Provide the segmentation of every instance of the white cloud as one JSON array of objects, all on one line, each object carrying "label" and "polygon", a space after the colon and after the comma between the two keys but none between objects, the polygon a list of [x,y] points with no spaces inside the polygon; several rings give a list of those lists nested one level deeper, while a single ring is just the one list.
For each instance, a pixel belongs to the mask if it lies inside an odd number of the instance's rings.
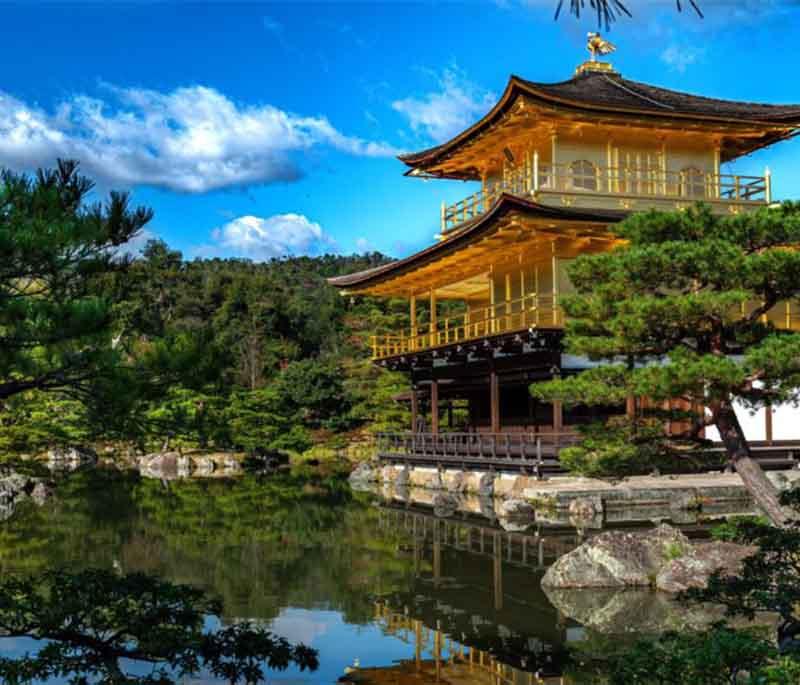
[{"label": "white cloud", "polygon": [[[336,250],[336,243],[322,228],[319,224],[310,220],[304,215],[293,213],[286,213],[265,218],[249,215],[239,217],[212,231],[212,236],[218,247],[227,253],[260,261],[276,258],[309,254],[315,254]],[[206,246],[202,252],[211,253]]]},{"label": "white cloud", "polygon": [[295,180],[302,175],[295,157],[321,145],[353,155],[375,157],[395,155],[398,151],[386,143],[369,141],[341,133],[324,116],[308,117],[287,112],[270,105],[240,105],[213,88],[196,86],[182,88],[166,93],[146,89],[105,87],[109,97],[105,100],[79,95],[63,102],[51,113],[0,91],[0,165],[22,170],[52,164],[57,157],[77,158],[85,172],[103,184],[129,187],[143,184],[182,192],[201,193],[217,189]]},{"label": "white cloud", "polygon": [[410,97],[392,102],[392,107],[407,118],[413,130],[424,134],[435,142],[445,141],[466,128],[490,109],[496,99],[494,94],[481,88],[467,79],[461,71],[454,67],[445,69],[438,79],[438,89],[419,97]]},{"label": "white cloud", "polygon": [[670,44],[661,54],[660,59],[671,69],[678,72],[684,73],[690,65],[694,64],[703,58],[705,54],[705,49],[686,45]]},{"label": "white cloud", "polygon": [[364,252],[373,251],[374,247],[371,242],[367,238],[363,237],[358,237],[355,242],[356,249],[360,252]]},{"label": "white cloud", "polygon": [[151,240],[158,240],[158,235],[147,229],[143,229],[129,241],[121,245],[116,249],[116,253],[121,257],[126,256],[134,258],[139,257],[146,246]]}]

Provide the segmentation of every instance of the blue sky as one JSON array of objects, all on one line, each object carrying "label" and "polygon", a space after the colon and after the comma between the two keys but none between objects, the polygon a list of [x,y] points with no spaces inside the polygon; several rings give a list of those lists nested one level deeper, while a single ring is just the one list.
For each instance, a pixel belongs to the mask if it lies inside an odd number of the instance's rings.
[{"label": "blue sky", "polygon": [[[511,72],[539,82],[564,80],[585,57],[585,33],[597,27],[590,13],[579,21],[567,14],[553,22],[554,0],[474,2],[241,3],[3,3],[0,40],[4,48],[0,87],[0,164],[22,170],[51,163],[57,156],[77,156],[101,189],[131,189],[135,202],[152,206],[157,214],[148,231],[191,257],[218,255],[262,259],[286,253],[353,252],[373,248],[398,257],[429,244],[438,228],[439,202],[463,197],[474,190],[464,183],[407,179],[394,155],[440,142],[481,116],[502,91]],[[635,19],[619,21],[608,35],[618,48],[612,62],[628,78],[711,96],[780,103],[798,102],[800,0],[700,0],[705,20],[686,10],[679,15],[672,0],[627,0]],[[800,197],[800,139],[734,162],[731,172],[760,173],[769,164],[777,197]]]}]

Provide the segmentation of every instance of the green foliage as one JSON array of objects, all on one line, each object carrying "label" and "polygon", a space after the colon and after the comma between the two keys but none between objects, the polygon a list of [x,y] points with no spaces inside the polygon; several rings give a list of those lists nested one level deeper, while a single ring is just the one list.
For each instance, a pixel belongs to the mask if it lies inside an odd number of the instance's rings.
[{"label": "green foliage", "polygon": [[[0,628],[5,636],[28,637],[47,642],[38,652],[17,658],[0,658],[0,676],[7,685],[21,685],[33,681],[66,675],[73,684],[93,682],[111,685],[166,685],[205,669],[231,683],[260,683],[264,678],[264,661],[271,668],[284,669],[294,663],[302,669],[317,667],[316,652],[302,645],[292,646],[287,641],[251,624],[240,624],[214,632],[204,630],[205,617],[223,612],[221,603],[207,597],[203,591],[186,585],[178,585],[140,573],[121,575],[98,569],[74,573],[51,571],[29,578],[5,578],[0,585]],[[126,661],[151,666],[150,674],[138,675],[125,672]]]},{"label": "green foliage", "polygon": [[306,429],[293,420],[293,414],[286,404],[278,389],[273,386],[252,391],[239,391],[232,396],[224,415],[230,431],[230,443],[239,448],[252,452],[262,449],[282,449],[299,452],[308,448],[310,444],[310,435]]},{"label": "green foliage", "polygon": [[112,304],[104,287],[104,279],[125,270],[127,263],[115,256],[115,248],[137,234],[151,219],[152,213],[146,208],[130,209],[127,195],[112,192],[106,204],[86,204],[93,183],[79,174],[76,163],[59,161],[57,169],[39,171],[34,178],[0,170],[0,402],[29,390],[67,392],[82,397],[92,392],[92,381],[117,365],[121,352],[114,343]]},{"label": "green foliage", "polygon": [[[696,448],[692,442],[666,433],[658,411],[653,416],[631,420],[625,417],[612,417],[605,423],[594,423],[579,427],[581,441],[576,445],[563,449],[559,456],[560,462],[571,472],[587,477],[623,477],[633,475],[645,475],[656,471],[660,473],[701,471],[721,467],[720,458]],[[668,412],[671,418],[678,416],[680,412]]]},{"label": "green foliage", "polygon": [[16,454],[33,454],[53,445],[68,445],[86,442],[90,437],[85,405],[78,401],[67,398],[61,398],[51,392],[29,391],[10,398],[5,404],[5,411],[0,411],[0,457]]},{"label": "green foliage", "polygon": [[[719,573],[712,576],[706,589],[689,591],[686,598],[698,601],[712,601],[725,606],[729,615],[752,619],[760,612],[771,612],[780,616],[777,638],[778,644],[784,649],[797,649],[800,645],[800,518],[796,518],[785,527],[772,526],[760,519],[746,519],[739,521],[729,534],[736,542],[756,546],[757,552],[743,561],[742,570],[735,576],[725,576]],[[781,499],[784,506],[791,507],[800,517],[800,490],[795,489],[782,494]]]},{"label": "green foliage", "polygon": [[300,359],[291,363],[276,377],[275,390],[289,413],[299,415],[305,425],[313,428],[326,427],[335,428],[346,424],[346,417],[350,405],[349,398],[345,397],[342,379],[342,369],[333,359]]},{"label": "green foliage", "polygon": [[[759,671],[771,665],[770,661],[776,657],[775,649],[770,641],[756,631],[748,630],[735,630],[719,624],[707,632],[671,633],[663,635],[656,641],[645,639],[638,642],[629,650],[615,659],[610,666],[611,676],[609,680],[610,685],[672,685],[678,682],[691,683],[695,685],[729,685],[737,683],[739,674]],[[750,679],[746,682],[762,682]]]},{"label": "green foliage", "polygon": [[[732,410],[734,399],[750,408],[800,401],[800,335],[776,330],[768,318],[778,304],[800,296],[800,252],[792,248],[800,244],[800,204],[788,203],[734,216],[716,216],[703,204],[686,211],[635,213],[613,229],[626,243],[610,252],[578,257],[568,271],[576,292],[559,300],[568,318],[565,341],[567,352],[606,362],[583,373],[533,385],[531,391],[540,398],[574,404],[619,404],[632,397],[650,399],[647,407],[639,407],[640,418],[679,421],[683,427],[673,444],[661,444],[681,458],[692,445],[703,450],[702,430],[726,420],[743,444],[745,439]],[[591,451],[619,452],[619,461],[637,463],[617,430],[610,428],[604,449],[599,448],[602,438],[596,430],[592,435]],[[660,408],[661,403],[680,399],[685,407],[707,406],[709,414]]]},{"label": "green foliage", "polygon": [[374,433],[407,430],[411,422],[409,405],[394,400],[395,396],[408,390],[408,381],[402,374],[386,370],[366,360],[354,360],[345,367],[344,390],[352,399],[352,405],[349,416],[350,421],[355,425],[366,425],[369,432]]},{"label": "green foliage", "polygon": [[741,515],[730,518],[725,521],[714,526],[711,530],[711,537],[717,541],[735,542],[741,538],[740,525],[747,523],[750,524],[757,524],[768,525],[769,521],[764,516]]},{"label": "green foliage", "polygon": [[35,179],[3,172],[0,185],[0,451],[37,450],[53,444],[105,439],[134,442],[141,450],[163,445],[166,440],[179,447],[306,450],[320,434],[341,433],[365,427],[378,413],[397,414],[389,394],[377,402],[367,383],[349,382],[349,371],[362,378],[369,333],[405,324],[407,314],[398,302],[343,298],[324,279],[386,262],[382,255],[301,257],[259,262],[217,259],[188,261],[161,241],[151,241],[135,261],[115,256],[114,249],[132,237],[152,218],[148,209],[129,209],[126,195],[112,193],[106,206],[85,204],[92,183],[78,174],[75,163],[64,162],[54,171],[40,171]]}]

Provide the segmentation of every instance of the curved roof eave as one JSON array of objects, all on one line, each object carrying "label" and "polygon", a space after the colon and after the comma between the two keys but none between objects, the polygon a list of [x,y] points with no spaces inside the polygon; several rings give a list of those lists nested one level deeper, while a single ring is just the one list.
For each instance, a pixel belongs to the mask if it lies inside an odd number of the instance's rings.
[{"label": "curved roof eave", "polygon": [[[666,116],[688,120],[738,124],[745,123],[767,127],[800,126],[800,109],[782,114],[776,114],[776,119],[765,120],[758,118],[746,118],[673,110],[658,110],[633,107],[617,104],[605,104],[557,96],[541,88],[564,86],[575,79],[552,84],[538,84],[512,74],[501,97],[488,113],[474,124],[446,142],[419,152],[399,155],[398,159],[413,169],[437,162],[441,157],[478,133],[494,124],[506,111],[517,95],[524,94],[551,106],[585,110],[590,112],[621,113],[652,117]],[[714,102],[727,102],[676,92],[672,92]],[[726,101],[732,104],[738,104],[733,101]],[[796,107],[790,105],[786,108]]]},{"label": "curved roof eave", "polygon": [[584,210],[547,206],[505,193],[500,195],[487,212],[474,219],[433,245],[405,258],[363,271],[327,279],[328,283],[339,288],[363,289],[386,279],[397,276],[409,270],[456,251],[473,239],[491,231],[493,221],[513,210],[521,210],[532,216],[556,220],[568,220],[601,223],[615,223],[625,218],[630,212],[611,210]]}]

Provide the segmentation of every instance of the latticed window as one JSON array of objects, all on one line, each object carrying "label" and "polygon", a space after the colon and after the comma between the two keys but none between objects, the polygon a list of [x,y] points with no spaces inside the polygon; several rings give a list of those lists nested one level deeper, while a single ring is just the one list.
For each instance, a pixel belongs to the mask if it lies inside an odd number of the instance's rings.
[{"label": "latticed window", "polygon": [[570,177],[573,188],[594,191],[598,190],[598,183],[596,165],[587,160],[579,160],[570,163]]},{"label": "latticed window", "polygon": [[686,167],[680,171],[680,184],[681,182],[680,195],[693,198],[700,198],[704,197],[706,193],[705,178],[703,172],[695,167]]}]

